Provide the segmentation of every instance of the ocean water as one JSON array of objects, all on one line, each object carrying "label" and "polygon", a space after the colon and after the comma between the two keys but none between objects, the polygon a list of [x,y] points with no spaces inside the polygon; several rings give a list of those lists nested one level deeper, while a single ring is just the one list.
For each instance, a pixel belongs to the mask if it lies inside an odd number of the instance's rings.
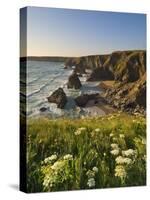
[{"label": "ocean water", "polygon": [[[95,93],[100,92],[100,88],[98,86],[99,82],[86,82],[86,75],[83,75],[83,77],[79,77],[81,81],[82,85],[81,89],[77,90],[73,89],[68,89],[67,86],[68,77],[72,74],[73,70],[74,69],[64,69],[64,63],[59,62],[35,61],[28,61],[27,64],[27,116],[30,117],[45,115],[53,118],[60,117],[69,117],[73,118],[78,117],[82,115],[88,115],[89,113],[89,109],[87,108],[80,108],[75,104],[74,99],[76,97],[84,93]],[[47,102],[47,97],[53,93],[57,88],[62,87],[67,95],[68,101],[64,109],[59,109],[56,104]],[[44,107],[48,109],[44,112],[41,112],[39,108]]]}]

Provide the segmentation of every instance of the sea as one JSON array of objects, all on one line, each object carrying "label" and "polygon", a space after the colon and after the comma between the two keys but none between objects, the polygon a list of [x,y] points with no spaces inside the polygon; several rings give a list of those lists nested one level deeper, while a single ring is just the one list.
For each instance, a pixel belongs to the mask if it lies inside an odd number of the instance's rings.
[{"label": "sea", "polygon": [[[64,63],[62,62],[35,61],[27,61],[27,86],[26,90],[27,106],[27,115],[29,118],[32,117],[46,116],[51,118],[66,117],[73,118],[77,118],[83,116],[93,115],[91,108],[87,107],[83,108],[76,106],[74,99],[78,96],[82,94],[89,94],[101,92],[99,85],[98,87],[99,82],[86,82],[87,74],[83,74],[83,76],[79,77],[82,84],[82,87],[79,89],[67,89],[67,82],[69,77],[73,72],[73,68],[64,69]],[[48,103],[47,97],[51,95],[57,88],[62,87],[67,96],[68,101],[64,108],[65,109],[59,109],[55,103]],[[47,110],[43,112],[39,110],[43,107]],[[99,114],[95,112],[95,115]]]}]

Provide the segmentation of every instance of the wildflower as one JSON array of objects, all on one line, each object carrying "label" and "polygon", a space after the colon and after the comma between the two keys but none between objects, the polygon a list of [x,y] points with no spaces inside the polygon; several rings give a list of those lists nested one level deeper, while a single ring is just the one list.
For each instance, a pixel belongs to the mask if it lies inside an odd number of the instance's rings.
[{"label": "wildflower", "polygon": [[114,154],[116,157],[119,153],[119,149],[115,149],[110,152],[113,156]]},{"label": "wildflower", "polygon": [[146,141],[143,137],[142,139],[142,144],[145,145],[146,143]]},{"label": "wildflower", "polygon": [[124,157],[120,156],[118,156],[115,160],[117,164],[124,164]]},{"label": "wildflower", "polygon": [[89,178],[93,178],[95,176],[95,172],[91,170],[88,170],[86,173],[86,174],[88,177]]},{"label": "wildflower", "polygon": [[124,134],[120,134],[120,136],[119,134],[120,138],[125,138]]},{"label": "wildflower", "polygon": [[72,160],[73,158],[74,157],[70,154],[68,154],[64,156],[63,159],[66,160]]},{"label": "wildflower", "polygon": [[96,174],[98,172],[98,168],[97,167],[93,167],[92,171],[93,170]]},{"label": "wildflower", "polygon": [[88,184],[89,188],[91,188],[95,187],[95,179],[94,178],[90,178],[89,180],[88,178],[87,186]]},{"label": "wildflower", "polygon": [[132,149],[129,149],[125,151],[122,151],[122,155],[124,156],[128,156],[126,157],[130,156],[134,156],[136,152],[136,151]]},{"label": "wildflower", "polygon": [[104,151],[103,155],[106,156],[106,153]]},{"label": "wildflower", "polygon": [[97,128],[96,127],[95,132],[100,132],[100,130],[101,129]]},{"label": "wildflower", "polygon": [[57,159],[57,155],[55,154],[51,156],[44,159],[44,163],[46,164],[50,164],[51,162],[56,160]]},{"label": "wildflower", "polygon": [[79,135],[87,129],[84,127],[80,127],[82,128],[78,128],[77,131],[76,130],[74,134],[76,135]]},{"label": "wildflower", "polygon": [[132,163],[132,160],[131,159],[126,157],[118,156],[115,160],[117,164],[128,164],[128,165]]},{"label": "wildflower", "polygon": [[121,165],[117,165],[115,169],[115,175],[116,177],[120,177],[122,179],[126,177],[127,175],[125,168]]},{"label": "wildflower", "polygon": [[113,137],[115,135],[112,133],[111,132],[110,137]]},{"label": "wildflower", "polygon": [[118,144],[114,143],[112,144],[111,145],[112,149],[118,149],[118,147],[119,149]]},{"label": "wildflower", "polygon": [[132,159],[128,158],[124,158],[124,163],[128,165],[132,163]]}]

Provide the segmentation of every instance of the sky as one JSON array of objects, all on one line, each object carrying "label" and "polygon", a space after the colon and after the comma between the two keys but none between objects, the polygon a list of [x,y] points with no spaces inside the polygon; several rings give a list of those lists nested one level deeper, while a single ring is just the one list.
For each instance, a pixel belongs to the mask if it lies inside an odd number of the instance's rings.
[{"label": "sky", "polygon": [[53,8],[49,8],[27,7],[27,56],[79,56],[99,54],[105,54],[110,53],[114,51],[123,50],[146,49],[146,15],[142,14],[123,13],[111,12],[80,10],[61,9]]}]

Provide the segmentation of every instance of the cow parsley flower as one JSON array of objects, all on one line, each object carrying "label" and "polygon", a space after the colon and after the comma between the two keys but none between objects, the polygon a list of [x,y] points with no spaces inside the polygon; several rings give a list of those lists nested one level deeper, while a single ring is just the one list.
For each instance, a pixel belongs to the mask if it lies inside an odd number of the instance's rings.
[{"label": "cow parsley flower", "polygon": [[119,153],[119,149],[115,149],[110,152],[110,153],[115,156],[117,156]]},{"label": "cow parsley flower", "polygon": [[95,132],[99,133],[101,131],[99,130],[101,129],[97,128],[96,127]]},{"label": "cow parsley flower", "polygon": [[115,176],[117,177],[121,177],[119,178],[124,179],[127,175],[126,171],[124,167],[125,166],[119,165],[117,165],[115,169]]},{"label": "cow parsley flower", "polygon": [[66,160],[72,160],[73,158],[74,157],[70,154],[68,154],[64,156],[63,159]]},{"label": "cow parsley flower", "polygon": [[124,137],[125,139],[125,135],[124,134],[120,134],[119,137],[123,139]]},{"label": "cow parsley flower", "polygon": [[112,149],[118,149],[119,148],[118,145],[119,144],[113,143],[111,145]]},{"label": "cow parsley flower", "polygon": [[85,131],[86,131],[86,128],[85,127],[81,127],[77,129],[74,134],[77,135],[79,135]]},{"label": "cow parsley flower", "polygon": [[88,178],[92,178],[95,177],[95,171],[94,170],[92,171],[93,170],[89,170],[86,172],[86,176],[87,174]]},{"label": "cow parsley flower", "polygon": [[115,160],[117,164],[128,164],[128,165],[132,163],[132,160],[131,159],[126,157],[118,156]]},{"label": "cow parsley flower", "polygon": [[53,161],[57,160],[57,155],[55,154],[53,155],[51,155],[51,156],[44,159],[44,163],[47,164],[49,164]]},{"label": "cow parsley flower", "polygon": [[113,137],[115,135],[112,133],[108,136]]},{"label": "cow parsley flower", "polygon": [[91,188],[95,187],[95,179],[94,178],[90,178],[89,180],[88,178],[87,186],[88,184],[89,188]]},{"label": "cow parsley flower", "polygon": [[128,156],[126,157],[130,156],[134,156],[136,153],[136,151],[132,149],[127,149],[129,150],[122,151],[122,155],[124,156]]},{"label": "cow parsley flower", "polygon": [[95,165],[95,168],[94,166],[92,170],[96,173],[98,172],[98,169]]}]

